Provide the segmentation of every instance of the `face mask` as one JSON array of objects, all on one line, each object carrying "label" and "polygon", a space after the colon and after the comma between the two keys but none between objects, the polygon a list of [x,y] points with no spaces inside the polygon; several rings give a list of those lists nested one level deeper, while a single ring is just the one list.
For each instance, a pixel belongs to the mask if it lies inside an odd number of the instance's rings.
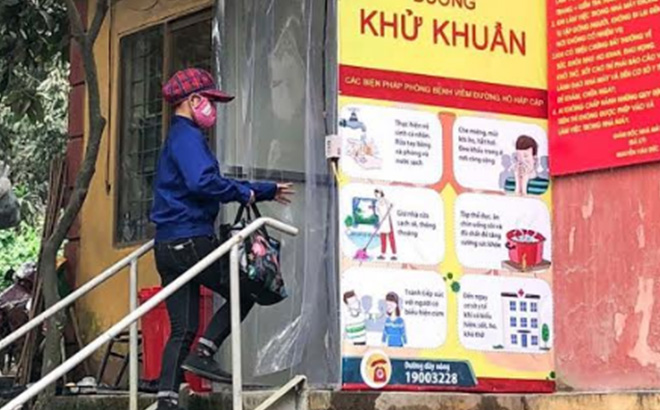
[{"label": "face mask", "polygon": [[198,106],[192,106],[193,116],[194,120],[200,128],[206,129],[210,128],[214,126],[216,122],[216,108],[213,103],[210,102],[209,99],[202,97],[197,105]]}]

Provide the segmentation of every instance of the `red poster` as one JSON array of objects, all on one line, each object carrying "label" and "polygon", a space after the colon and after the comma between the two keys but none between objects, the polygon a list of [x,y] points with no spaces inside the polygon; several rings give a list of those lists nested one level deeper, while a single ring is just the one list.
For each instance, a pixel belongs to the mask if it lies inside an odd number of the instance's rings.
[{"label": "red poster", "polygon": [[553,176],[660,160],[660,24],[660,0],[548,0],[549,78],[550,161]]}]

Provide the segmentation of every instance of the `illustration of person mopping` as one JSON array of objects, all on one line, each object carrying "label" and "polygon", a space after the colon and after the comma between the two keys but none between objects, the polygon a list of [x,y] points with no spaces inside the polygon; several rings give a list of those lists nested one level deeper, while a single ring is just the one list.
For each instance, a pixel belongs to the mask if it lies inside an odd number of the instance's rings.
[{"label": "illustration of person mopping", "polygon": [[393,205],[386,199],[382,190],[378,189],[374,190],[376,202],[372,207],[375,215],[378,221],[373,232],[370,236],[368,241],[365,247],[357,251],[353,259],[360,261],[369,261],[368,250],[374,238],[379,235],[381,242],[381,254],[377,259],[382,261],[386,259],[387,247],[387,241],[389,240],[392,253],[391,260],[396,262],[396,244],[394,232],[394,225],[391,216]]},{"label": "illustration of person mopping", "polygon": [[389,200],[385,198],[384,192],[379,189],[375,189],[374,194],[377,200],[375,212],[379,219],[380,223],[376,230],[380,234],[381,246],[381,255],[377,258],[380,260],[386,260],[388,240],[391,253],[390,259],[393,261],[397,261],[397,251],[393,220],[391,213],[393,206]]}]

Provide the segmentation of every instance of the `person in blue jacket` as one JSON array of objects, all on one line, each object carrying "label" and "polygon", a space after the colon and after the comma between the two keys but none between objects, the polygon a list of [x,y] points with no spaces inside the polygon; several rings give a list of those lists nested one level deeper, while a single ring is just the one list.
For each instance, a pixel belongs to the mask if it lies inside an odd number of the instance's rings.
[{"label": "person in blue jacket", "polygon": [[400,304],[398,294],[391,292],[386,295],[386,309],[387,317],[383,331],[382,342],[389,347],[404,347],[407,343],[405,323],[401,316]]},{"label": "person in blue jacket", "polygon": [[[174,115],[159,158],[154,185],[154,197],[151,219],[156,226],[155,245],[155,261],[164,287],[169,284],[220,245],[215,235],[215,223],[221,204],[236,202],[246,205],[256,202],[274,200],[287,205],[293,192],[291,184],[278,184],[270,182],[246,182],[225,178],[221,175],[219,165],[201,130],[214,126],[216,119],[215,102],[229,102],[234,98],[217,89],[212,75],[203,70],[192,68],[177,72],[163,87],[163,98],[174,107]],[[225,256],[165,301],[172,331],[163,353],[158,399],[158,410],[178,409],[178,396],[184,370],[217,382],[231,382],[231,375],[223,371],[213,357],[230,332],[228,260]],[[224,297],[227,302],[215,313],[199,341],[195,351],[190,354],[191,346],[199,328],[200,286],[208,288]],[[241,320],[246,317],[255,303],[248,294],[241,294]]]}]

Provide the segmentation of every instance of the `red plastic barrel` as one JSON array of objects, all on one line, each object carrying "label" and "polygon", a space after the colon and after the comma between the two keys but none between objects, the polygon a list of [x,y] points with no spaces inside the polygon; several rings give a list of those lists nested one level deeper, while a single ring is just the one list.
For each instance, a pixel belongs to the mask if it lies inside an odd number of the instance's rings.
[{"label": "red plastic barrel", "polygon": [[[165,303],[161,303],[141,319],[142,341],[142,379],[146,381],[154,381],[160,378],[162,354],[170,334],[169,318]],[[213,316],[213,293],[204,287],[200,287],[200,325],[193,346],[194,347]],[[212,388],[212,383],[186,372],[184,378],[194,392],[210,392]],[[141,290],[138,295],[140,304],[144,303],[160,291],[162,287],[154,287]]]}]

